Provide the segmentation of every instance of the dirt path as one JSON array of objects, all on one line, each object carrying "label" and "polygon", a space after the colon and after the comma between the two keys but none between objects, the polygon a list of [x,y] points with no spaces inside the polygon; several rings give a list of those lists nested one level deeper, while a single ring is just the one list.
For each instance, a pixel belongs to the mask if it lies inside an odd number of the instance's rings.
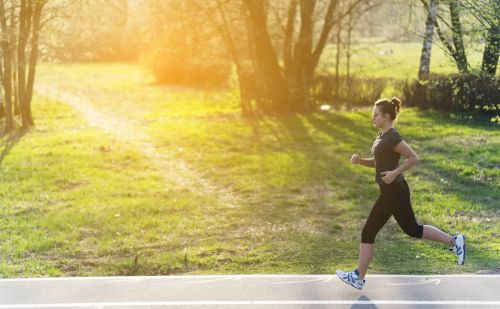
[{"label": "dirt path", "polygon": [[159,152],[151,138],[129,120],[97,110],[86,98],[69,93],[53,87],[42,85],[37,85],[35,91],[41,96],[52,98],[67,104],[73,108],[86,118],[90,125],[101,129],[115,136],[117,139],[130,145],[136,150],[144,154],[154,165],[166,180],[173,180],[188,190],[217,198],[224,206],[231,208],[235,207],[237,203],[235,197],[229,192],[218,188],[207,180],[197,175],[189,165],[181,159],[172,157],[168,154]]}]

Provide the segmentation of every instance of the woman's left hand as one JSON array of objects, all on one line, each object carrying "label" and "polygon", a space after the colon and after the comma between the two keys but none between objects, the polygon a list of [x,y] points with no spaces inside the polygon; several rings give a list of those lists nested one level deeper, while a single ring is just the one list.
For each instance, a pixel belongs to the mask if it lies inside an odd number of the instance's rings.
[{"label": "woman's left hand", "polygon": [[388,184],[392,183],[397,176],[394,172],[395,171],[385,171],[387,172],[382,172],[379,174],[383,175],[382,180],[384,182],[387,184]]}]

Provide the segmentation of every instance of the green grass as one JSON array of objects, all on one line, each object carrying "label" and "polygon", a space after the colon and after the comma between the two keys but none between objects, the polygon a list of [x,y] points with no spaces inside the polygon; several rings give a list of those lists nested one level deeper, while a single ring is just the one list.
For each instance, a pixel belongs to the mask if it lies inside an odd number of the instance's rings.
[{"label": "green grass", "polygon": [[[352,48],[351,69],[351,74],[358,76],[383,77],[394,79],[417,79],[422,47],[422,43],[412,42],[408,43],[378,42],[371,40],[369,41],[363,41],[353,44]],[[457,68],[452,59],[438,46],[434,45],[431,51],[430,72],[434,74],[445,74],[458,73]],[[336,49],[335,45],[329,45],[325,49],[320,66],[320,70],[331,72],[335,70]],[[468,46],[466,51],[469,64],[472,69],[476,69],[481,67],[482,54],[480,48]],[[340,73],[346,74],[346,65],[345,54],[341,60]]]},{"label": "green grass", "polygon": [[[158,153],[188,164],[193,179],[202,179],[211,185],[210,191],[195,183],[191,188],[178,183],[176,170],[161,168],[125,137],[119,137],[88,125],[82,117],[65,104],[36,96],[33,104],[37,127],[29,133],[6,136],[1,140],[5,154],[0,166],[0,276],[5,277],[32,276],[245,273],[332,273],[339,267],[352,268],[356,263],[361,228],[378,194],[371,169],[350,164],[350,157],[355,151],[368,158],[376,131],[370,124],[370,107],[351,112],[319,113],[253,120],[240,118],[237,95],[230,91],[201,92],[196,90],[153,86],[151,76],[140,67],[126,64],[88,64],[84,65],[45,65],[40,67],[38,82],[88,99],[95,108],[120,119],[150,137]],[[378,235],[376,255],[370,269],[371,273],[457,273],[493,269],[500,264],[500,160],[500,134],[496,125],[476,120],[453,119],[431,111],[425,112],[403,107],[398,129],[423,160],[406,174],[412,193],[412,202],[418,221],[437,226],[450,233],[465,232],[470,240],[467,264],[461,268],[444,246],[408,238],[392,219]]]}]

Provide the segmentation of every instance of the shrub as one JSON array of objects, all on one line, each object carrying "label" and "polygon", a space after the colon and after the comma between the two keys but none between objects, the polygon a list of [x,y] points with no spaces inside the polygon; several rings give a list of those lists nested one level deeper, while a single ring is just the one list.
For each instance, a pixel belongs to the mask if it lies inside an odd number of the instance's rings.
[{"label": "shrub", "polygon": [[451,111],[459,113],[469,113],[473,115],[487,115],[496,123],[500,118],[500,79],[495,77],[468,75],[454,75],[448,76],[434,75],[427,81],[407,81],[403,88],[404,98],[405,103],[411,106],[416,106],[424,109],[433,108],[439,111]]},{"label": "shrub", "polygon": [[347,87],[348,83],[347,76],[340,76],[339,81],[339,93],[338,98],[335,93],[335,76],[328,74],[318,74],[315,78],[311,92],[312,98],[316,104],[322,104],[326,103],[333,106],[334,108],[338,108],[349,103],[350,107],[359,106],[371,106],[376,100],[380,98],[389,81],[388,78],[350,77],[351,90]]},{"label": "shrub", "polygon": [[148,61],[150,66],[157,81],[162,84],[201,87],[218,87],[226,85],[231,73],[231,64],[219,59],[198,59],[195,57],[189,57],[179,54],[172,50],[160,50],[149,57]]}]

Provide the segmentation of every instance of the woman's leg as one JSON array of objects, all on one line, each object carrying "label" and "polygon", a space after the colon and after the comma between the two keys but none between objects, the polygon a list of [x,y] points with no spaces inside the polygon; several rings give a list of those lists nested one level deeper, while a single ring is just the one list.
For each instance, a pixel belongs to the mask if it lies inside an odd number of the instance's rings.
[{"label": "woman's leg", "polygon": [[417,223],[411,206],[409,186],[404,180],[403,185],[399,192],[395,194],[397,200],[397,204],[391,204],[393,214],[396,220],[403,230],[409,235],[413,237],[436,241],[453,246],[453,251],[457,256],[459,265],[463,265],[466,253],[465,235],[459,235],[455,238],[435,227],[428,225],[422,226]]},{"label": "woman's leg", "polygon": [[394,217],[399,225],[406,234],[412,237],[419,238],[423,238],[424,227],[417,223],[411,203],[409,186],[405,180],[401,182],[394,185],[393,196],[390,206],[392,210]]},{"label": "woman's leg", "polygon": [[359,273],[359,277],[362,281],[363,280],[366,274],[369,265],[371,261],[374,254],[374,244],[372,243],[361,243],[360,246],[359,253],[359,257],[357,269]]},{"label": "woman's leg", "polygon": [[390,208],[386,204],[386,197],[381,194],[376,201],[371,211],[363,228],[361,236],[361,242],[359,251],[358,270],[360,279],[364,279],[366,272],[374,254],[374,245],[375,237],[391,216]]},{"label": "woman's leg", "polygon": [[449,245],[453,245],[453,237],[433,226],[427,225],[422,226],[417,223],[415,218],[410,199],[410,192],[408,184],[404,181],[401,191],[397,194],[398,200],[396,204],[392,205],[393,209],[394,217],[405,233],[413,237],[426,239],[443,243]]},{"label": "woman's leg", "polygon": [[449,245],[453,245],[453,237],[448,234],[433,226],[428,225],[424,225],[423,228],[423,234],[422,238],[429,240],[440,242]]}]

